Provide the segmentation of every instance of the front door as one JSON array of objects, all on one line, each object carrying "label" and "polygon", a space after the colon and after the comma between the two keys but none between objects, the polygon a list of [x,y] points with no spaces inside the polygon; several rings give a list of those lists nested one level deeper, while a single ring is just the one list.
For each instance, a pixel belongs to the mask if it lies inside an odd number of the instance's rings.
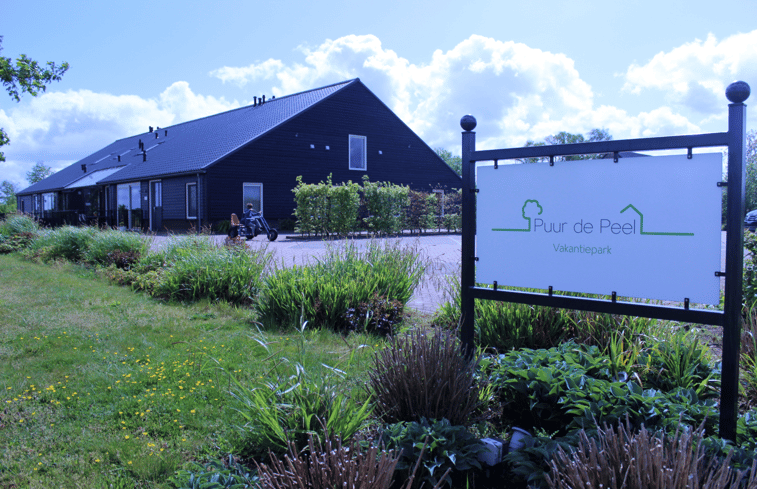
[{"label": "front door", "polygon": [[162,181],[150,181],[150,230],[157,233],[162,227]]}]

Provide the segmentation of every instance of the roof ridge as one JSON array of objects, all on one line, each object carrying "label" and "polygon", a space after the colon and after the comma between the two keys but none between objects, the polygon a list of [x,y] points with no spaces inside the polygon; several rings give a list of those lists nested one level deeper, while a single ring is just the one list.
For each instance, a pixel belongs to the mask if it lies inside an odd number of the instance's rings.
[{"label": "roof ridge", "polygon": [[[166,130],[205,119],[220,116],[245,109],[256,108],[262,104],[254,105],[249,104],[243,106],[214,114],[209,115],[163,127],[158,129]],[[351,79],[299,92],[269,99],[265,104],[280,100],[302,95],[316,91],[325,89],[341,85],[347,85],[356,81],[359,81],[359,77]],[[114,142],[122,141],[145,135],[152,134],[150,131],[141,133],[115,140]]]}]

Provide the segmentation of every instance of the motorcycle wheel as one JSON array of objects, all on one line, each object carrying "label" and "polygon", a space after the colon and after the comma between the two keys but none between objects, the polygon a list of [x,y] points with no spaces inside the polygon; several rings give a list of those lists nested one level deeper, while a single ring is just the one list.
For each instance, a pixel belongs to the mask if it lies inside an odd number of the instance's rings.
[{"label": "motorcycle wheel", "polygon": [[271,242],[276,240],[278,236],[278,231],[275,229],[270,229],[270,230],[267,235],[269,241],[271,241]]}]

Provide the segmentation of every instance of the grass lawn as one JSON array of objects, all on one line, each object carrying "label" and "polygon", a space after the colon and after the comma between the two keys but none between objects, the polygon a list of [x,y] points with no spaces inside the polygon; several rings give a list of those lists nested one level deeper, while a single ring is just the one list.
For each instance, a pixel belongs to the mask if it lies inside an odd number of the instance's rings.
[{"label": "grass lawn", "polygon": [[312,370],[323,369],[322,363],[347,371],[344,389],[359,397],[366,396],[362,388],[376,339],[356,334],[345,339],[326,331],[294,333],[259,332],[251,310],[220,304],[166,304],[126,288],[112,285],[84,267],[69,264],[37,265],[13,255],[0,255],[0,415],[0,487],[170,487],[167,479],[187,461],[217,459],[231,452],[238,435],[233,426],[243,423],[232,395],[231,376],[251,387],[272,377],[291,375],[295,361]]}]

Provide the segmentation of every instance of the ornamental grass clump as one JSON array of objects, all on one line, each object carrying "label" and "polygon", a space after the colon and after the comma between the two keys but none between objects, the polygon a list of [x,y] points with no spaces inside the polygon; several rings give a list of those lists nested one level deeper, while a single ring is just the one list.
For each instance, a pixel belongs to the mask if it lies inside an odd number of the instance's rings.
[{"label": "ornamental grass clump", "polygon": [[38,222],[28,215],[22,214],[11,214],[2,221],[0,223],[0,235],[8,237],[23,233],[39,234],[40,229]]},{"label": "ornamental grass clump", "polygon": [[30,250],[33,256],[40,258],[43,261],[49,261],[59,259],[64,259],[73,262],[81,261],[90,244],[100,229],[92,227],[82,227],[64,226],[59,228],[44,231],[31,243]]},{"label": "ornamental grass clump", "polygon": [[349,309],[371,301],[377,296],[389,301],[397,301],[404,306],[422,279],[426,266],[417,248],[384,242],[370,241],[360,247],[352,241],[340,245],[328,246],[325,256],[312,265],[285,267],[280,267],[265,278],[262,292],[255,304],[257,311],[264,317],[279,324],[290,325],[297,324],[301,319],[313,327],[325,326],[340,330],[350,330],[343,317]]},{"label": "ornamental grass clump", "polygon": [[[94,264],[104,265],[115,264],[118,266],[118,262],[124,260],[117,260],[118,257],[128,254],[133,258],[132,264],[147,253],[152,243],[152,238],[136,233],[117,231],[119,230],[107,230],[95,234],[92,239],[83,255],[84,261]],[[124,268],[122,265],[118,268]]]},{"label": "ornamental grass clump", "polygon": [[394,450],[386,451],[382,450],[371,444],[365,449],[358,440],[354,440],[343,446],[341,439],[328,437],[323,443],[316,437],[309,435],[306,450],[300,451],[295,443],[290,444],[289,453],[281,459],[274,455],[270,454],[270,464],[256,464],[260,480],[260,487],[264,489],[330,489],[343,487],[353,489],[389,489],[392,485],[395,468],[399,460],[399,455]]},{"label": "ornamental grass clump", "polygon": [[462,354],[460,342],[454,334],[441,330],[436,330],[431,333],[416,331],[404,336],[391,337],[386,348],[375,353],[373,367],[369,372],[368,388],[374,400],[376,412],[383,421],[390,423],[405,421],[419,421],[424,418],[441,420],[445,418],[454,425],[468,425],[475,420],[477,412],[481,406],[480,387],[476,381],[475,374],[480,358],[469,358]]},{"label": "ornamental grass clump", "polygon": [[659,435],[650,432],[642,426],[640,432],[634,433],[629,425],[621,424],[613,430],[606,425],[598,430],[597,438],[589,438],[585,431],[580,430],[578,449],[567,453],[562,447],[558,448],[550,463],[551,470],[545,477],[551,489],[570,489],[584,487],[615,489],[688,489],[693,488],[712,489],[745,487],[751,489],[757,487],[757,460],[752,463],[750,474],[746,479],[747,471],[734,470],[730,466],[732,451],[723,460],[706,456],[703,442],[704,432],[703,427],[695,431],[683,428],[677,429],[674,435]]},{"label": "ornamental grass clump", "polygon": [[223,300],[233,303],[250,303],[259,292],[263,274],[271,259],[270,253],[264,248],[253,250],[220,247],[214,244],[209,246],[199,241],[189,241],[191,246],[184,248],[173,246],[163,256],[165,266],[152,293],[157,296],[180,301],[194,301],[202,299]]}]

